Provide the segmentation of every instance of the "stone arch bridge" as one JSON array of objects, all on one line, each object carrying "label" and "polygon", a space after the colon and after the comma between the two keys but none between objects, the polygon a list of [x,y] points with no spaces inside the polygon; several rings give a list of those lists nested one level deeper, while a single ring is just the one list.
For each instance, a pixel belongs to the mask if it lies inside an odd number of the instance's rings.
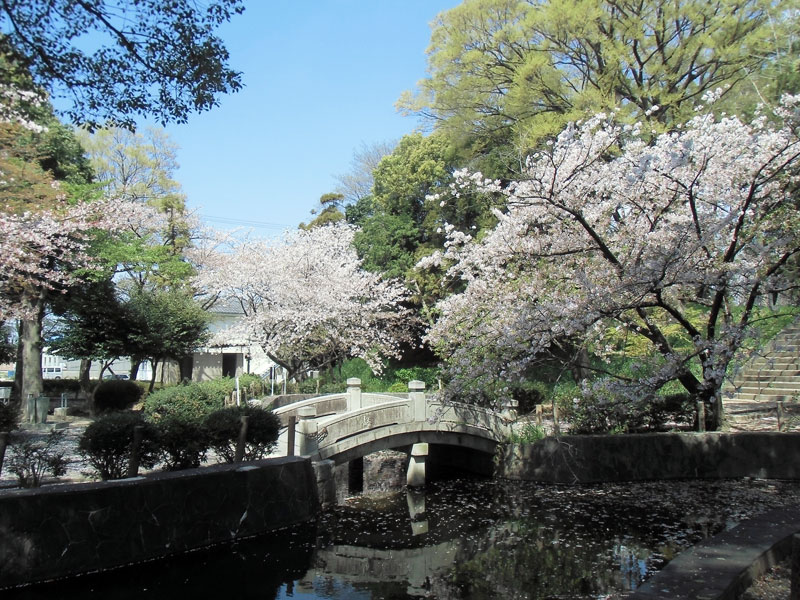
[{"label": "stone arch bridge", "polygon": [[455,403],[443,403],[426,395],[424,381],[410,381],[408,394],[374,394],[362,392],[359,378],[348,379],[346,393],[321,396],[290,404],[275,410],[284,425],[279,442],[279,452],[308,456],[314,461],[330,460],[339,465],[360,459],[369,454],[383,449],[401,449],[411,453],[408,475],[409,486],[424,484],[425,462],[429,445],[470,450],[491,458],[498,443],[506,439],[510,433],[513,413],[500,413],[477,406]]}]

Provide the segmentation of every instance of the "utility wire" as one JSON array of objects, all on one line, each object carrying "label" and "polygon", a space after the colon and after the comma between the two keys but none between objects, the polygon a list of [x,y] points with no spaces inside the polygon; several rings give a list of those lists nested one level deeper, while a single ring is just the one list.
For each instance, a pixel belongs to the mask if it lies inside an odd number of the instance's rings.
[{"label": "utility wire", "polygon": [[200,214],[200,217],[204,220],[223,224],[243,226],[266,229],[284,230],[289,229],[293,229],[294,227],[284,224],[235,218],[231,217],[224,217]]}]

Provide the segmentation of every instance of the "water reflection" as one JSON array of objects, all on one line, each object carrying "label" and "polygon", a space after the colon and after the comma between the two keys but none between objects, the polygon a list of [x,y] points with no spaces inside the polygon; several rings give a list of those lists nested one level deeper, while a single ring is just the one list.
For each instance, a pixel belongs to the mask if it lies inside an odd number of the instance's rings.
[{"label": "water reflection", "polygon": [[10,600],[50,598],[115,599],[171,599],[178,594],[199,598],[320,599],[400,599],[597,598],[633,589],[681,549],[739,519],[778,504],[799,501],[798,485],[785,482],[693,482],[607,486],[559,487],[487,480],[430,483],[427,489],[364,495],[324,513],[315,526],[286,531],[274,536],[96,576],[89,576],[49,586],[36,586],[2,596]]}]

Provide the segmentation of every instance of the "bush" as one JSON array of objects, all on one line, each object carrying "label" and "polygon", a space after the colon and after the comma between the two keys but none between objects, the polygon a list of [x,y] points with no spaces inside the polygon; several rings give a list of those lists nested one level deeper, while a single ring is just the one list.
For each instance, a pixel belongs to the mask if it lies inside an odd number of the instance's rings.
[{"label": "bush", "polygon": [[571,433],[583,434],[621,433],[641,429],[646,424],[648,408],[653,396],[645,390],[638,390],[633,387],[611,379],[600,379],[586,384],[581,396],[574,404],[573,409],[568,419],[571,424]]},{"label": "bush", "polygon": [[576,403],[569,418],[574,433],[610,433],[655,431],[662,430],[670,426],[691,423],[694,417],[694,402],[689,394],[658,395],[643,387],[638,387],[608,380],[598,380],[584,390],[583,398]]},{"label": "bush", "polygon": [[244,460],[255,460],[266,457],[276,446],[280,427],[280,420],[274,413],[259,407],[247,405],[238,407],[231,407],[213,412],[205,420],[205,424],[210,440],[210,448],[226,461],[230,463],[234,461],[236,445],[241,427],[241,416],[248,416],[248,424]]},{"label": "bush", "polygon": [[141,386],[132,380],[103,380],[94,391],[94,409],[99,414],[108,412],[125,410],[130,408],[140,400],[143,394],[143,390]]},{"label": "bush", "polygon": [[201,422],[192,420],[187,421],[174,417],[168,417],[160,421],[157,426],[158,436],[159,456],[166,469],[172,471],[199,467],[204,460],[210,443],[208,432]]},{"label": "bush", "polygon": [[7,469],[16,475],[20,486],[26,488],[39,487],[43,476],[48,472],[55,477],[65,474],[68,462],[64,458],[65,451],[61,449],[63,431],[53,430],[43,439],[36,439],[29,437],[13,440],[10,456],[7,462]]},{"label": "bush", "polygon": [[512,432],[508,439],[509,443],[518,444],[531,444],[539,440],[543,439],[546,435],[545,431],[542,426],[532,423],[526,423],[518,430]]},{"label": "bush", "polygon": [[[246,392],[248,398],[254,398],[266,395],[269,384],[269,382],[256,375],[250,374],[244,374],[239,377],[240,383],[240,389],[244,392]],[[235,381],[234,383],[234,390],[235,388]]]},{"label": "bush", "polygon": [[145,401],[143,409],[147,417],[155,423],[168,418],[175,418],[182,421],[201,421],[209,414],[224,407],[225,399],[235,388],[235,383],[229,377],[217,380],[180,385],[162,389],[149,395]]},{"label": "bush", "polygon": [[571,414],[575,406],[575,399],[580,398],[582,394],[580,388],[575,382],[570,380],[557,383],[553,388],[549,398],[552,404],[558,407],[560,413],[564,418],[568,418]]},{"label": "bush", "polygon": [[398,368],[391,374],[395,381],[406,385],[406,391],[407,385],[410,381],[423,381],[426,385],[426,389],[431,390],[437,389],[438,385],[438,380],[440,376],[440,370],[435,367],[412,367],[408,368]]},{"label": "bush", "polygon": [[71,397],[80,392],[80,382],[76,379],[43,379],[43,395],[51,397],[57,397],[61,395],[61,393],[68,393]]},{"label": "bush", "polygon": [[692,425],[696,416],[696,400],[690,393],[679,393],[662,396],[656,396],[649,407],[648,422],[649,429],[656,430],[661,430],[671,426]]},{"label": "bush", "polygon": [[135,426],[143,426],[142,442],[139,453],[140,465],[146,468],[151,468],[156,464],[159,452],[158,439],[158,432],[154,425],[145,421],[140,412],[115,412],[103,416],[88,426],[79,440],[78,449],[81,454],[97,472],[103,480],[120,479],[126,476]]},{"label": "bush", "polygon": [[20,409],[18,404],[13,402],[8,402],[7,404],[0,402],[0,432],[9,432],[17,429],[20,417]]}]

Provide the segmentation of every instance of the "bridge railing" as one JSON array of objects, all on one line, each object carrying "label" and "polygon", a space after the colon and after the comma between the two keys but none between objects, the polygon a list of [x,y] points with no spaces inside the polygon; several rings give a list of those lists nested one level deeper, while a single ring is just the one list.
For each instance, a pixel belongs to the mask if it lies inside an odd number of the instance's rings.
[{"label": "bridge railing", "polygon": [[458,403],[443,403],[426,397],[424,381],[413,381],[409,383],[409,391],[405,398],[387,394],[366,394],[361,392],[359,379],[348,379],[348,392],[304,400],[275,410],[285,425],[293,421],[296,425],[298,451],[300,455],[311,455],[345,440],[377,430],[405,426],[417,422],[412,428],[420,430],[464,433],[497,441],[505,438],[511,430],[508,416],[482,407]]},{"label": "bridge railing", "polygon": [[406,394],[387,394],[365,393],[361,391],[361,380],[357,378],[349,378],[347,382],[347,391],[342,393],[325,395],[288,404],[273,411],[281,420],[282,426],[287,426],[291,416],[298,418],[302,415],[311,415],[318,418],[355,410],[365,407],[383,403],[395,401],[408,395]]}]

